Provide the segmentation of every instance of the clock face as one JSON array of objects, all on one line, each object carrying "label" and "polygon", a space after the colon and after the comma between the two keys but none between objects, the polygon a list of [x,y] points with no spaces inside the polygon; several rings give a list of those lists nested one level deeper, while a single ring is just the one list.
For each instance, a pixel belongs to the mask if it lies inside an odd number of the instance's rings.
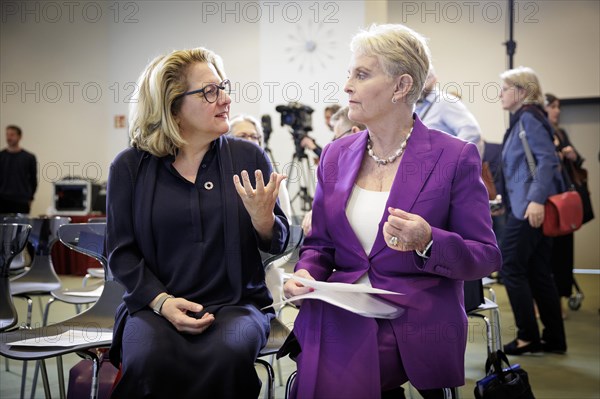
[{"label": "clock face", "polygon": [[299,72],[305,72],[314,73],[317,71],[327,69],[328,64],[334,60],[334,56],[337,45],[335,34],[332,24],[320,23],[315,23],[309,20],[306,24],[296,24],[294,32],[287,35],[286,40],[288,43],[284,49],[288,63]]}]

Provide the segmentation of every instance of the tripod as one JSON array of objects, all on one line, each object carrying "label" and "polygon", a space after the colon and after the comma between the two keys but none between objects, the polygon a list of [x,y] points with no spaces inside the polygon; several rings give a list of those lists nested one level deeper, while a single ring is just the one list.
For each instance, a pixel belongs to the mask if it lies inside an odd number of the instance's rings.
[{"label": "tripod", "polygon": [[302,136],[298,135],[294,135],[294,139],[296,146],[296,150],[293,155],[288,174],[288,178],[290,185],[297,182],[297,190],[291,199],[293,216],[299,220],[304,215],[298,215],[295,210],[299,207],[294,207],[293,204],[300,200],[299,210],[304,214],[312,209],[312,202],[314,195],[315,186],[314,171],[311,167],[309,159],[304,150],[300,145]]}]

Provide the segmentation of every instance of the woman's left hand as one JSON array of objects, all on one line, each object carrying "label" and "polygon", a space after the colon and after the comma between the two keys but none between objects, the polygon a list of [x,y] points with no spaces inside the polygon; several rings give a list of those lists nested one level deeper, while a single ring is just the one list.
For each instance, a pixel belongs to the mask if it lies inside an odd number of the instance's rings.
[{"label": "woman's left hand", "polygon": [[577,154],[572,146],[566,146],[561,150],[561,154],[565,156],[568,159],[572,161],[576,161],[577,159]]},{"label": "woman's left hand", "polygon": [[388,246],[392,249],[399,251],[411,251],[416,250],[423,251],[432,238],[431,226],[421,216],[403,211],[403,210],[390,207],[388,210],[390,214],[383,227],[384,237]]},{"label": "woman's left hand", "polygon": [[539,228],[542,224],[544,220],[545,214],[544,209],[544,205],[531,201],[528,205],[526,209],[524,217],[528,220],[531,227],[535,228]]},{"label": "woman's left hand", "polygon": [[267,185],[264,184],[263,176],[260,170],[255,170],[256,187],[253,189],[247,170],[241,171],[241,180],[238,175],[234,175],[234,184],[238,193],[242,200],[244,205],[250,216],[254,227],[262,238],[266,239],[270,238],[275,217],[273,211],[279,192],[280,183],[286,178],[286,176],[275,172],[271,173],[269,181]]}]

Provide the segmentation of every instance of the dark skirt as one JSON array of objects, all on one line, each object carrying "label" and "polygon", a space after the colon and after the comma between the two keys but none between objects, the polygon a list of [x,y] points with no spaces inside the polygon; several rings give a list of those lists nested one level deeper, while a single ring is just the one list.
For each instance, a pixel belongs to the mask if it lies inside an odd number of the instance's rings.
[{"label": "dark skirt", "polygon": [[255,360],[261,348],[265,345],[269,333],[270,317],[251,305],[243,306],[226,306],[219,309],[212,326],[200,335],[183,334],[177,331],[169,321],[147,309],[125,317],[121,340],[122,377],[113,391],[112,398],[256,398],[260,391],[261,384],[254,367]]}]

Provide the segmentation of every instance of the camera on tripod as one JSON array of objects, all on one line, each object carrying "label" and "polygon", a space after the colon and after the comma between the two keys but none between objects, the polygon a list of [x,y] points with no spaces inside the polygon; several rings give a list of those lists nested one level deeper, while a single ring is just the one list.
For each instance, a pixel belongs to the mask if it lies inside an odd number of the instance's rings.
[{"label": "camera on tripod", "polygon": [[314,174],[312,170],[307,157],[301,144],[302,139],[307,136],[309,131],[312,131],[312,119],[311,115],[314,110],[310,107],[297,102],[291,102],[286,105],[278,105],[275,110],[281,114],[281,126],[290,126],[295,146],[295,153],[292,157],[292,162],[293,168],[286,173],[290,182],[297,182],[298,186],[298,190],[291,199],[292,205],[298,198],[301,202],[300,209],[305,212],[311,210],[315,187]]},{"label": "camera on tripod", "polygon": [[300,144],[301,140],[306,136],[309,131],[312,131],[312,114],[314,110],[310,107],[297,102],[291,102],[286,105],[278,105],[275,110],[281,114],[281,126],[290,126],[292,130],[291,133],[293,137],[297,153],[299,157],[304,156],[304,150]]},{"label": "camera on tripod", "polygon": [[291,102],[287,105],[278,105],[275,110],[281,114],[281,126],[289,125],[292,129],[294,134],[301,132],[305,133],[312,130],[312,119],[311,115],[314,110],[310,107],[297,102]]}]

